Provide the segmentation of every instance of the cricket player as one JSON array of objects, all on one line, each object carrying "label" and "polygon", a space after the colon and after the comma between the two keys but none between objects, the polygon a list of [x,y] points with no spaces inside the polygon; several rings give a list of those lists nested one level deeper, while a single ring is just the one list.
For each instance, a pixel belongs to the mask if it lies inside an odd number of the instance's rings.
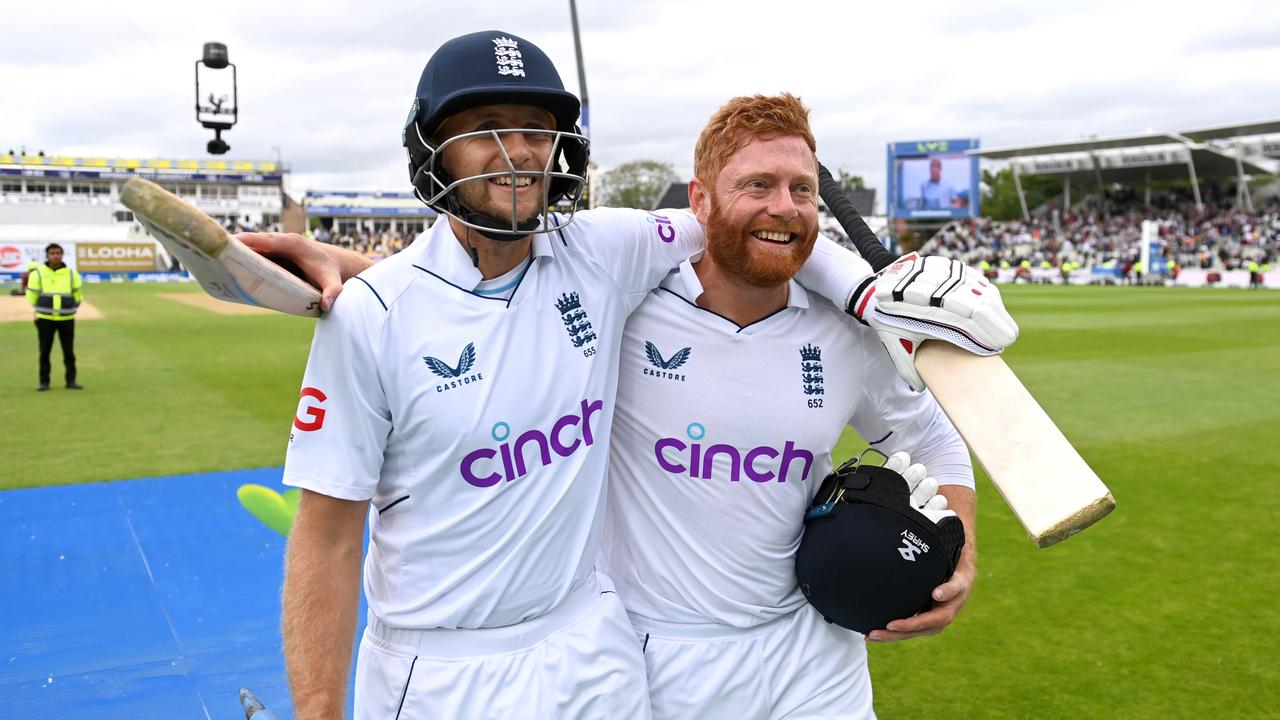
[{"label": "cricket player", "polygon": [[[806,511],[832,465],[830,454],[847,424],[886,454],[904,451],[931,471],[970,534],[955,576],[934,591],[935,609],[871,633],[872,640],[890,640],[940,632],[965,602],[974,576],[974,482],[967,448],[930,394],[914,392],[898,374],[876,333],[793,280],[818,235],[817,163],[807,110],[795,96],[737,97],[716,112],[698,138],[690,194],[692,209],[706,230],[706,250],[686,258],[630,316],[623,339],[601,569],[612,577],[644,648],[655,719],[873,718],[872,694],[863,635],[825,622],[798,589],[794,566]],[[962,301],[977,289],[999,307],[998,293],[976,277],[954,289]],[[898,457],[896,469],[918,482],[927,471]],[[946,500],[929,506],[944,511]]]},{"label": "cricket player", "polygon": [[[299,719],[340,714],[355,617],[363,525],[371,525],[363,587],[371,610],[357,660],[356,717],[648,718],[643,650],[608,577],[595,570],[604,516],[604,486],[624,320],[673,267],[702,248],[702,227],[691,213],[597,210],[571,215],[546,212],[557,199],[577,197],[585,180],[586,140],[574,131],[579,108],[545,55],[529,41],[503,32],[484,32],[453,39],[439,49],[425,68],[404,136],[415,190],[444,217],[408,249],[372,267],[346,253],[287,235],[240,235],[255,250],[292,259],[324,290],[323,306],[333,308],[318,322],[286,462],[285,482],[304,489],[288,552],[284,598],[285,653]],[[807,239],[813,254],[795,277],[838,306],[844,308],[871,271],[862,260],[826,241]],[[802,237],[783,233],[759,239],[782,250]],[[337,302],[334,277],[360,271]]]},{"label": "cricket player", "polygon": [[[287,554],[283,603],[285,655],[298,718],[337,717],[341,714],[357,606],[363,527],[369,522],[370,542],[363,585],[370,612],[357,659],[355,702],[357,718],[642,718],[650,716],[642,651],[609,578],[595,569],[604,514],[604,491],[624,320],[673,267],[703,247],[701,226],[691,214],[618,210],[563,215],[545,210],[560,198],[577,198],[585,181],[588,141],[574,130],[580,107],[545,54],[525,39],[497,31],[470,34],[445,43],[425,66],[405,132],[414,187],[443,218],[404,251],[360,273],[317,325],[286,460],[284,483],[304,489]],[[820,247],[800,278],[843,307],[870,268],[856,256],[829,243]],[[260,250],[280,238],[256,238]]]}]

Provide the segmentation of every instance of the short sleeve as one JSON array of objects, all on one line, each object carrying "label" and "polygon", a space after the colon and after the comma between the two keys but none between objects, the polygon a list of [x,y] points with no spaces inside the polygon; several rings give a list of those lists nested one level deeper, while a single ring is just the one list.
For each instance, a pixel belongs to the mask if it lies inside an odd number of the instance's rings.
[{"label": "short sleeve", "polygon": [[624,293],[646,293],[655,288],[670,271],[692,255],[703,250],[705,244],[703,228],[689,210],[660,210],[651,212],[620,208],[597,208],[579,214],[572,225],[577,242],[568,241],[571,247],[589,258],[605,272]]},{"label": "short sleeve", "polygon": [[[940,485],[958,485],[974,488],[973,468],[967,446],[947,416],[930,393],[915,393],[897,373],[887,353],[875,340],[868,338],[862,345],[865,364],[864,402],[860,402],[849,423],[875,448],[888,455],[898,451],[908,451],[914,463],[923,463]],[[850,330],[871,335],[869,331],[854,325]]]},{"label": "short sleeve", "polygon": [[390,410],[378,368],[380,336],[388,312],[373,289],[359,277],[349,280],[332,309],[317,322],[287,451],[283,483],[342,499],[363,500],[373,497],[379,480],[385,447],[392,428]]}]

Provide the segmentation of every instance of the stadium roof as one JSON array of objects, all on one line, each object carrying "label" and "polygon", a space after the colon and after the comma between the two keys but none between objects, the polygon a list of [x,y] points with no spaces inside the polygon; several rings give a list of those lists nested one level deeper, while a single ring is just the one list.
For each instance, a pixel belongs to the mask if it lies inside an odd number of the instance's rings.
[{"label": "stadium roof", "polygon": [[107,224],[78,225],[60,224],[0,224],[0,243],[36,243],[63,242],[67,243],[86,242],[104,242],[151,241],[149,236],[138,234],[128,222]]},{"label": "stadium roof", "polygon": [[322,191],[308,190],[302,203],[308,216],[366,217],[389,218],[426,218],[435,217],[437,213],[419,201],[414,193],[399,191],[392,192],[380,191]]},{"label": "stadium roof", "polygon": [[1024,157],[1110,149],[1140,147],[1156,145],[1180,143],[1182,139],[1167,133],[1150,133],[1146,134],[1108,138],[1093,138],[1057,143],[999,148],[982,148],[966,151],[969,154],[995,160]]},{"label": "stadium roof", "polygon": [[[1099,166],[1095,169],[1087,156],[1079,156],[1084,162],[1059,162],[1059,168],[1045,169],[1052,161],[1040,155],[1011,158],[1024,175],[1039,174],[1051,174],[1061,179],[1084,183],[1094,183],[1099,173],[1107,181],[1130,184],[1153,180],[1185,180],[1189,178],[1188,153],[1193,164],[1196,176],[1200,178],[1237,177],[1241,170],[1247,175],[1262,175],[1274,173],[1274,169],[1261,164],[1264,160],[1246,157],[1241,160],[1238,167],[1235,156],[1209,146],[1185,145],[1161,152],[1159,148],[1148,146],[1133,148],[1134,152],[1120,153],[1099,158]],[[1152,152],[1144,152],[1139,148],[1150,148]],[[1070,169],[1059,169],[1064,165],[1071,165]]]},{"label": "stadium roof", "polygon": [[1186,137],[1199,141],[1204,141],[1218,139],[1225,139],[1280,133],[1280,120],[1271,120],[1252,123],[1222,126],[1186,131],[1182,133]]},{"label": "stadium roof", "polygon": [[178,171],[215,171],[273,173],[283,170],[279,163],[271,161],[251,161],[155,158],[119,158],[35,155],[15,153],[0,153],[0,165],[12,165],[70,169],[100,169]]},{"label": "stadium roof", "polygon": [[1173,133],[1165,132],[1154,132],[1105,138],[1090,138],[1054,143],[996,148],[984,148],[969,150],[967,154],[995,160],[1081,152],[1087,152],[1166,145],[1191,145],[1197,142],[1241,138],[1280,133],[1280,119],[1219,126]]},{"label": "stadium roof", "polygon": [[[1271,158],[1280,158],[1280,142],[1263,136],[1280,134],[1280,119],[1198,129],[1179,133],[1155,132],[1106,138],[1090,138],[1054,143],[997,148],[969,149],[966,154],[993,160],[1009,160],[1016,181],[1019,175],[1053,175],[1066,181],[1067,197],[1072,180],[1082,181],[1085,185],[1096,184],[1101,188],[1104,182],[1149,183],[1153,180],[1190,179],[1197,206],[1201,203],[1199,179],[1210,177],[1235,177],[1237,181],[1237,203],[1253,209],[1247,183],[1251,176],[1277,174],[1277,162]],[[1024,216],[1028,216],[1025,197],[1018,182],[1018,192]],[[1238,140],[1233,147],[1209,141]]]}]

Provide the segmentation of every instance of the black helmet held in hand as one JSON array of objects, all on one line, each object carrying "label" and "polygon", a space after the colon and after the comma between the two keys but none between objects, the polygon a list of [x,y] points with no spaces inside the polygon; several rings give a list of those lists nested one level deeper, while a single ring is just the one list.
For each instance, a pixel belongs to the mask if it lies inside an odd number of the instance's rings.
[{"label": "black helmet held in hand", "polygon": [[945,517],[937,524],[911,506],[908,485],[901,475],[883,467],[861,464],[859,457],[843,464],[826,478],[805,518],[805,529],[795,562],[800,588],[812,606],[830,622],[863,633],[884,628],[890,621],[906,618],[932,607],[931,592],[953,574],[964,544],[964,525],[956,516]]}]

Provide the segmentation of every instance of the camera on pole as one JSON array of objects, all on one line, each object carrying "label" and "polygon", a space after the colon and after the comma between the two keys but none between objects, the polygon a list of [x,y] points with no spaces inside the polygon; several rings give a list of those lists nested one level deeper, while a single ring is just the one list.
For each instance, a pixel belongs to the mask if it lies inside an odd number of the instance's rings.
[{"label": "camera on pole", "polygon": [[222,132],[233,127],[238,120],[238,109],[236,75],[236,66],[229,62],[227,48],[224,43],[210,42],[203,45],[203,57],[195,62],[196,78],[196,116],[202,127],[215,130],[215,138],[207,143],[207,151],[214,155],[224,154],[231,148],[221,137]]}]

